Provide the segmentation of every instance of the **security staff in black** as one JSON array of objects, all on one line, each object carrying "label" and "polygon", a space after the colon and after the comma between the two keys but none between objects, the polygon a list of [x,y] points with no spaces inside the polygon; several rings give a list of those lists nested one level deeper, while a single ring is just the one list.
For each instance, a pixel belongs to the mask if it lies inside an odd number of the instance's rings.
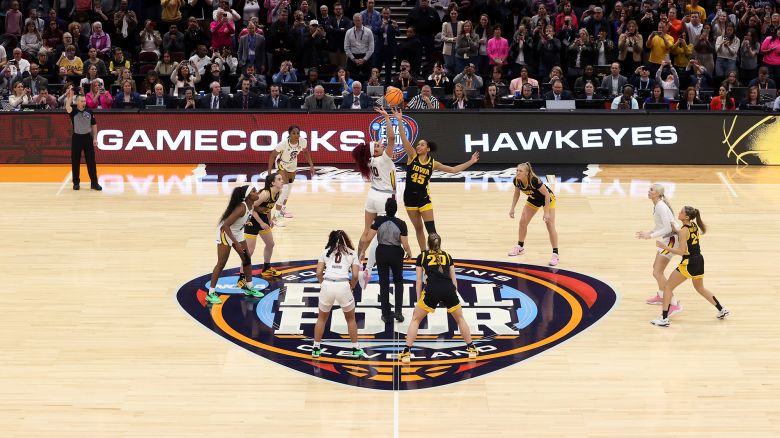
[{"label": "security staff in black", "polygon": [[73,190],[80,190],[80,171],[81,153],[84,152],[86,162],[89,176],[91,181],[91,189],[100,191],[102,188],[98,183],[95,158],[95,146],[97,134],[96,120],[92,111],[86,107],[85,97],[82,95],[77,96],[76,103],[76,108],[72,108],[73,92],[72,87],[68,92],[65,102],[65,108],[67,113],[70,117],[73,127],[71,154],[72,168]]},{"label": "security staff in black", "polygon": [[[386,323],[390,322],[394,316],[398,322],[404,322],[404,317],[401,311],[402,307],[404,289],[403,284],[403,272],[404,250],[407,258],[411,258],[411,249],[408,242],[406,222],[396,217],[397,209],[397,201],[391,197],[385,203],[385,216],[378,216],[371,226],[368,235],[369,242],[376,235],[378,242],[376,257],[380,288],[380,300],[382,312],[382,320]],[[390,271],[392,271],[394,284],[395,310],[394,315],[391,311],[389,300],[390,278]]]}]

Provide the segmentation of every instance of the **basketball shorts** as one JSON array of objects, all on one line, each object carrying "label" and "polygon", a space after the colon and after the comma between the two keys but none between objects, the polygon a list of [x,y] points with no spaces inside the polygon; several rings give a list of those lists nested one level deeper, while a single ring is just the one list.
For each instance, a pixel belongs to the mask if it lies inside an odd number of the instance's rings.
[{"label": "basketball shorts", "polygon": [[[677,249],[679,245],[676,234],[665,238],[663,238],[660,241],[665,245]],[[658,248],[658,253],[667,258],[670,259],[675,255],[667,250]]]},{"label": "basketball shorts", "polygon": [[326,279],[322,283],[319,296],[318,306],[320,311],[325,312],[329,312],[334,304],[338,304],[344,312],[352,311],[355,307],[355,301],[348,281],[331,281]]},{"label": "basketball shorts", "polygon": [[455,287],[450,281],[440,281],[435,283],[429,283],[424,286],[421,297],[418,301],[417,306],[429,313],[433,313],[440,302],[447,308],[447,312],[451,313],[460,308],[461,304]]},{"label": "basketball shorts", "polygon": [[393,196],[393,193],[379,191],[372,188],[369,190],[367,199],[365,203],[365,211],[376,214],[381,215],[385,215],[385,206],[387,199]]},{"label": "basketball shorts", "polygon": [[[529,198],[528,200],[527,198],[526,204],[535,209],[543,208],[545,200],[544,199],[538,200]],[[556,209],[556,200],[555,196],[552,196],[551,199],[550,204],[550,208],[554,209],[555,207]]]},{"label": "basketball shorts", "polygon": [[244,228],[244,234],[245,238],[252,239],[256,239],[258,235],[262,235],[271,233],[273,229],[273,222],[268,219],[267,213],[258,213],[258,215],[261,219],[265,223],[270,225],[270,228],[263,230],[258,222],[251,215]]},{"label": "basketball shorts", "polygon": [[426,191],[413,191],[405,190],[403,195],[405,208],[408,210],[416,210],[421,212],[423,211],[432,210],[432,202],[429,193]]},{"label": "basketball shorts", "polygon": [[694,254],[682,260],[677,269],[683,276],[689,279],[701,279],[704,275],[704,260],[702,254]]},{"label": "basketball shorts", "polygon": [[[284,171],[288,173],[295,174],[297,171],[297,159],[296,161],[288,163],[283,162],[281,161],[277,161],[277,170],[280,171]],[[285,181],[286,184],[290,181]]]},{"label": "basketball shorts", "polygon": [[[232,246],[234,242],[219,226],[216,230],[216,243],[228,246]],[[235,238],[235,242],[241,242],[245,241],[244,234],[240,233],[233,233]]]}]

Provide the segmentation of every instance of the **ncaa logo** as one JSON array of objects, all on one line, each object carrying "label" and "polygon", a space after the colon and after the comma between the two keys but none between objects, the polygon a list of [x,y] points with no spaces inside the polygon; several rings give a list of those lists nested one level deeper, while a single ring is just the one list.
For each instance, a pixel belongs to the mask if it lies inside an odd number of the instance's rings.
[{"label": "ncaa logo", "polygon": [[[386,135],[387,125],[383,116],[378,116],[369,124],[369,134],[372,141],[386,141]],[[406,155],[401,140],[399,132],[398,120],[391,116],[390,120],[395,134],[395,145],[393,145],[393,160],[397,162],[401,161]],[[405,133],[411,144],[415,142],[419,131],[417,122],[408,116],[403,116]]]},{"label": "ncaa logo", "polygon": [[604,282],[575,272],[529,265],[461,259],[455,263],[459,294],[464,315],[470,327],[474,343],[480,353],[476,358],[469,359],[462,336],[444,307],[440,307],[423,322],[412,351],[411,364],[402,364],[396,357],[405,345],[405,336],[415,302],[414,265],[406,262],[404,269],[403,311],[405,323],[386,324],[382,322],[376,274],[364,292],[357,287],[354,292],[360,345],[366,353],[366,358],[355,359],[350,356],[351,346],[343,313],[337,308],[333,308],[321,345],[323,354],[317,359],[311,359],[312,339],[318,311],[317,300],[319,285],[316,280],[316,260],[303,260],[277,267],[283,274],[270,282],[257,278],[255,285],[266,293],[262,299],[246,297],[236,285],[238,269],[225,271],[215,287],[224,304],[211,306],[205,300],[211,274],[199,277],[183,285],[177,293],[177,301],[195,319],[224,338],[267,359],[309,375],[352,386],[384,390],[429,388],[457,382],[495,372],[541,353],[581,333],[609,312],[616,305],[617,293]]}]

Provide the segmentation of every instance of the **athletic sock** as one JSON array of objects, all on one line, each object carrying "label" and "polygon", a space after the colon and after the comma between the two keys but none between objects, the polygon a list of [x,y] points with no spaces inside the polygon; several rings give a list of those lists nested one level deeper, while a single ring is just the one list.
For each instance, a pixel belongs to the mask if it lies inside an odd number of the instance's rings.
[{"label": "athletic sock", "polygon": [[555,254],[559,254],[559,251],[557,247],[554,247],[553,249],[553,253]]},{"label": "athletic sock", "polygon": [[657,295],[662,298],[663,297],[663,293],[665,293],[661,290],[659,290],[658,292],[657,290]]},{"label": "athletic sock", "polygon": [[247,282],[245,286],[246,289],[252,289],[254,286],[253,282],[249,281],[251,282]]},{"label": "athletic sock", "polygon": [[315,349],[320,348],[320,342],[316,342],[316,340],[313,344],[313,346]]},{"label": "athletic sock", "polygon": [[672,297],[671,302],[672,305],[677,306],[678,304],[678,299],[677,301],[676,297]]},{"label": "athletic sock", "polygon": [[662,311],[662,318],[664,319],[668,318],[669,308],[666,308],[666,309]]},{"label": "athletic sock", "polygon": [[474,342],[471,342],[467,344],[467,347],[470,348],[475,348],[474,344],[472,343]]},{"label": "athletic sock", "polygon": [[518,245],[521,247],[525,246],[524,245],[524,241],[518,241]]},{"label": "athletic sock", "polygon": [[263,271],[267,270],[271,268],[271,266],[270,262],[265,262],[263,265]]},{"label": "athletic sock", "polygon": [[371,272],[376,263],[376,251],[378,247],[378,239],[376,235],[371,241],[368,248],[366,253],[367,259],[365,270]]},{"label": "athletic sock", "polygon": [[404,353],[408,353],[410,352],[410,348],[409,346],[405,346],[403,352]]},{"label": "athletic sock", "polygon": [[722,309],[722,307],[718,300],[713,295],[713,299],[715,302],[715,306],[718,311],[721,311]]},{"label": "athletic sock", "polygon": [[360,348],[357,342],[353,342],[351,345],[353,349],[358,349]]},{"label": "athletic sock", "polygon": [[215,294],[215,287],[210,287],[209,290],[209,294]]}]

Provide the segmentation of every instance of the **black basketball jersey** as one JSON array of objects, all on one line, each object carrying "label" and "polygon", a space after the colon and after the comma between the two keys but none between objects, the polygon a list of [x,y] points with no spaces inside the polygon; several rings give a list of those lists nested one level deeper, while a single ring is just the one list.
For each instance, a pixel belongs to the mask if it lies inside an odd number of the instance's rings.
[{"label": "black basketball jersey", "polygon": [[701,254],[699,238],[699,231],[698,227],[694,221],[689,225],[683,225],[683,228],[687,228],[687,254],[682,257],[687,258],[692,255],[696,255]]},{"label": "black basketball jersey", "polygon": [[266,190],[269,194],[269,198],[267,201],[260,203],[258,207],[261,211],[266,212],[271,211],[274,207],[276,203],[279,194],[278,191],[275,198],[270,189],[262,189],[260,194]]},{"label": "black basketball jersey", "polygon": [[424,164],[416,154],[413,159],[407,163],[406,191],[421,192],[427,191],[429,182],[434,168],[434,160],[430,155]]},{"label": "black basketball jersey", "polygon": [[530,180],[528,185],[523,185],[521,181],[516,177],[513,181],[514,186],[521,190],[524,194],[528,196],[528,201],[540,201],[544,204],[545,197],[540,190],[542,186],[546,187],[552,198],[554,198],[554,194],[552,190],[544,184],[542,182],[539,178],[533,177]]},{"label": "black basketball jersey", "polygon": [[425,250],[416,259],[415,265],[423,268],[427,279],[427,283],[446,280],[447,281],[451,281],[450,274],[450,268],[453,264],[451,256],[444,251],[434,252]]}]

